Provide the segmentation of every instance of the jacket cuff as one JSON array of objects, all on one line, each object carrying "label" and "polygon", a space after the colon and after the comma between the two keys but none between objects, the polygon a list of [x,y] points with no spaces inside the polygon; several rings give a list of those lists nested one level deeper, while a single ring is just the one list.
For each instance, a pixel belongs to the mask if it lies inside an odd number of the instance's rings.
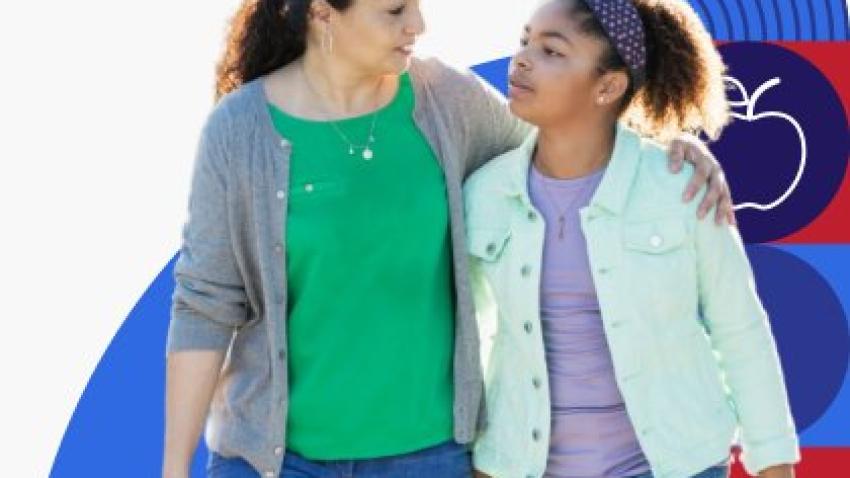
[{"label": "jacket cuff", "polygon": [[759,472],[769,467],[786,464],[795,464],[799,462],[801,458],[798,439],[796,435],[790,435],[760,443],[757,445],[744,445],[741,456],[741,460],[746,471],[753,476],[757,476]]}]

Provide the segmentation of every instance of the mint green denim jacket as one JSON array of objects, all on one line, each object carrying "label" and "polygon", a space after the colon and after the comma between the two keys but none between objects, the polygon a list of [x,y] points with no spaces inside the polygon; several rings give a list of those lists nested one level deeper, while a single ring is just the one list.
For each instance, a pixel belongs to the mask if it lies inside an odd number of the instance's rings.
[{"label": "mint green denim jacket", "polygon": [[[620,124],[611,161],[590,204],[580,211],[581,225],[618,384],[642,448],[657,478],[687,478],[727,458],[733,442],[742,444],[744,465],[752,475],[769,466],[799,461],[799,447],[777,351],[766,314],[756,292],[753,275],[738,231],[732,226],[717,226],[709,217],[700,221],[695,213],[699,201],[684,203],[680,198],[690,174],[669,174],[665,150]],[[545,224],[528,197],[527,176],[537,134],[532,133],[524,145],[495,159],[473,175],[464,187],[472,285],[482,341],[482,361],[485,371],[487,419],[473,450],[476,468],[497,478],[539,477],[544,474],[549,443],[550,403],[539,308],[539,287]]]}]

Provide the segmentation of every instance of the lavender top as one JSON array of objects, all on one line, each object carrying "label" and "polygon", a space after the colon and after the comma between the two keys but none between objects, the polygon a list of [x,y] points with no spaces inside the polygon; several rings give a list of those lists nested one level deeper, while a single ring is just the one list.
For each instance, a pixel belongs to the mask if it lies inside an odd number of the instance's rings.
[{"label": "lavender top", "polygon": [[636,437],[614,377],[613,366],[601,319],[600,308],[590,270],[585,240],[580,228],[579,210],[588,205],[604,174],[604,169],[580,178],[561,180],[544,176],[532,165],[529,177],[529,193],[532,201],[547,223],[544,247],[540,297],[542,326],[549,378],[552,409],[551,437],[546,476],[569,478],[623,478],[647,473],[650,468]]}]

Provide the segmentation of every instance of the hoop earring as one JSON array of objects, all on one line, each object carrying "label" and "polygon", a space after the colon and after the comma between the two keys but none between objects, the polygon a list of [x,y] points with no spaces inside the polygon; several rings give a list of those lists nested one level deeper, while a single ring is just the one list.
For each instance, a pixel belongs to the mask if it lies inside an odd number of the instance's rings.
[{"label": "hoop earring", "polygon": [[333,35],[328,27],[326,28],[325,33],[322,38],[322,48],[327,54],[332,55],[334,50],[334,42]]}]

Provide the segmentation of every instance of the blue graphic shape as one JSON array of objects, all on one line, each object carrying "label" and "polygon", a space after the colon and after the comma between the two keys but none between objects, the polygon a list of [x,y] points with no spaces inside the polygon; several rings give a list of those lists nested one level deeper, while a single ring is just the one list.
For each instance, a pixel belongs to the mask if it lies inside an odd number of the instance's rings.
[{"label": "blue graphic shape", "polygon": [[714,38],[719,41],[843,41],[850,39],[850,30],[846,0],[817,0],[795,1],[775,0],[691,0],[690,3]]},{"label": "blue graphic shape", "polygon": [[744,240],[751,243],[762,243],[776,240],[795,232],[809,224],[829,205],[841,185],[847,166],[850,138],[845,112],[839,96],[827,78],[805,58],[783,47],[774,44],[742,42],[723,45],[720,49],[729,68],[730,83],[729,98],[733,103],[748,100],[751,110],[745,105],[735,106],[732,111],[738,116],[711,148],[722,163],[731,187],[736,204],[741,205],[754,203],[769,208],[765,210],[749,207],[736,211]]},{"label": "blue graphic shape", "polygon": [[[787,245],[777,246],[778,249],[795,256],[811,265],[833,288],[842,304],[845,317],[850,328],[850,245]],[[848,367],[843,384],[832,404],[819,420],[802,432],[800,439],[803,446],[850,446],[850,367]],[[817,376],[819,372],[813,372]]]},{"label": "blue graphic shape", "polygon": [[508,81],[508,71],[511,58],[507,57],[480,64],[472,67],[473,71],[504,95],[507,95]]},{"label": "blue graphic shape", "polygon": [[[162,463],[164,424],[165,344],[170,314],[171,296],[174,288],[173,271],[176,255],[156,277],[119,329],[97,366],[86,387],[65,432],[50,474],[51,478],[107,477],[144,478],[160,476]],[[201,440],[192,464],[191,477],[202,477],[207,456],[206,445]]]},{"label": "blue graphic shape", "polygon": [[836,400],[847,375],[850,356],[850,330],[844,308],[831,286],[814,267],[792,254],[772,246],[748,245],[747,252],[755,272],[757,288],[765,308],[768,312],[782,363],[793,413],[798,430],[803,431],[819,420]]}]

